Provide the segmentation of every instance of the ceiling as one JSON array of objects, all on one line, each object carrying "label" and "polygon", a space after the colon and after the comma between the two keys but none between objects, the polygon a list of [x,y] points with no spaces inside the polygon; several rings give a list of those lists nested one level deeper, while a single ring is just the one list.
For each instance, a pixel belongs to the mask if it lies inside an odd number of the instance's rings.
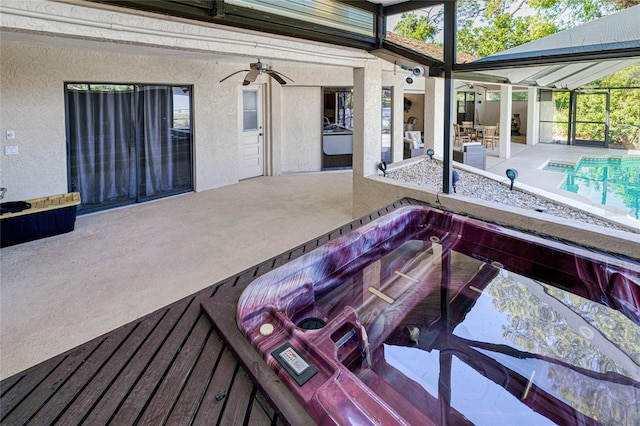
[{"label": "ceiling", "polygon": [[[453,65],[455,79],[531,86],[572,89],[640,61],[640,11],[639,5],[604,18],[470,63]],[[122,53],[157,55],[178,59],[187,58],[214,60],[220,62],[237,62],[245,59],[234,56],[206,52],[154,47],[128,44],[125,50],[122,44],[98,41],[2,31],[2,42],[20,41],[49,46],[54,45],[92,49],[112,50]],[[362,3],[373,5],[380,4],[385,12],[400,13],[443,3],[439,1],[370,0]],[[437,67],[442,65],[439,61],[406,47],[389,44],[385,40],[387,51],[393,47],[392,58],[403,58],[410,63]]]}]

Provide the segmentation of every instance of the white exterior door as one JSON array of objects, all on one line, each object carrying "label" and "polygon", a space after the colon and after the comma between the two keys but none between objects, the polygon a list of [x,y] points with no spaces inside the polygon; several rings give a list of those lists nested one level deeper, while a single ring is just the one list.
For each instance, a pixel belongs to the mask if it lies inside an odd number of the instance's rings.
[{"label": "white exterior door", "polygon": [[240,168],[239,179],[245,179],[264,175],[264,142],[262,118],[262,91],[260,85],[249,88],[242,88],[241,99],[240,136],[239,144],[240,162]]}]

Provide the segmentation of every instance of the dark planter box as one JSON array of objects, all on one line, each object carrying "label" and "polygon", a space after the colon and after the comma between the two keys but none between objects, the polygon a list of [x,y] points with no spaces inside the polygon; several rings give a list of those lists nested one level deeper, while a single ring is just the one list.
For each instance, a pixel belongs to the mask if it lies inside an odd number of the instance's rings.
[{"label": "dark planter box", "polygon": [[31,204],[31,208],[15,213],[7,213],[0,215],[0,248],[68,232],[74,230],[77,208],[80,203],[80,194],[75,192],[26,201]]}]

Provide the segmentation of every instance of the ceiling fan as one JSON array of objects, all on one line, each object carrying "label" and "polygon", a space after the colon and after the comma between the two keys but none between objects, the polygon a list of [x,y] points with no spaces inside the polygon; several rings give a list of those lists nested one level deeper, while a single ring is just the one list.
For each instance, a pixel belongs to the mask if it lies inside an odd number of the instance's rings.
[{"label": "ceiling fan", "polygon": [[282,85],[286,84],[285,78],[293,83],[294,81],[288,77],[283,74],[268,68],[268,66],[264,64],[259,60],[255,63],[250,63],[250,70],[240,70],[233,73],[227,76],[220,80],[220,83],[231,77],[239,73],[243,72],[247,72],[243,82],[243,86],[249,85],[250,83],[255,81],[258,76],[259,75],[264,73],[275,79],[279,83]]}]

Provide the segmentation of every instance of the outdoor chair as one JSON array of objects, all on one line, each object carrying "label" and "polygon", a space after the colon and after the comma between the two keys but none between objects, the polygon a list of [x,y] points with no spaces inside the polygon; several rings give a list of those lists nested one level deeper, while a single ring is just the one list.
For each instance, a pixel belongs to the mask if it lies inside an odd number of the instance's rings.
[{"label": "outdoor chair", "polygon": [[473,140],[477,139],[477,131],[474,127],[472,121],[462,121],[461,124],[461,132],[463,135],[467,135]]},{"label": "outdoor chair", "polygon": [[460,130],[460,126],[455,123],[453,124],[454,128],[454,148],[459,149],[461,149],[463,143],[467,143],[471,142],[471,139],[469,135],[463,134],[462,134]]},{"label": "outdoor chair", "polygon": [[483,138],[482,138],[484,146],[487,147],[491,146],[491,149],[494,149],[494,146],[498,144],[499,140],[499,137],[497,133],[497,126],[484,126],[483,133]]},{"label": "outdoor chair", "polygon": [[[406,131],[404,140],[405,144],[405,158],[409,158],[418,155],[422,155],[424,152],[424,144],[422,140],[421,133],[420,131]],[[407,157],[407,152],[411,153]]]}]

